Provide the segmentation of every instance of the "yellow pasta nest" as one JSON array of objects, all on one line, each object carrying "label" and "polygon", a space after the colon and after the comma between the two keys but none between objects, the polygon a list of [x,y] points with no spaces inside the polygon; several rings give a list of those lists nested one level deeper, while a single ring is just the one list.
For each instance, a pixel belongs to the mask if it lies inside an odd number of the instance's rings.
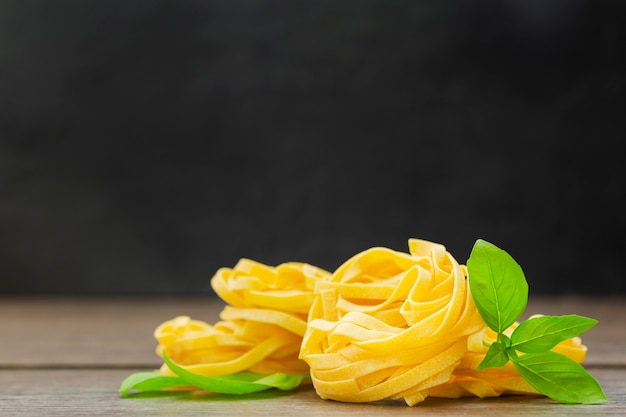
[{"label": "yellow pasta nest", "polygon": [[[154,332],[159,344],[156,351],[160,356],[165,349],[169,358],[179,365],[193,372],[203,375],[231,374],[244,371],[266,374],[281,372],[292,374],[309,373],[308,365],[298,358],[301,341],[306,329],[308,314],[313,298],[314,282],[328,276],[328,272],[308,264],[292,262],[273,267],[242,258],[234,268],[220,268],[210,282],[217,294],[228,303],[220,314],[221,321],[213,325],[184,316],[180,316],[161,324]],[[160,372],[171,375],[171,371],[163,364]]]},{"label": "yellow pasta nest", "polygon": [[372,248],[356,255],[342,265],[330,278],[317,283],[315,289],[316,298],[311,309],[308,328],[301,349],[301,356],[310,366],[313,383],[319,395],[324,398],[353,402],[375,401],[390,398],[403,398],[411,405],[423,400],[425,390],[449,381],[453,373],[467,350],[482,350],[482,335],[487,328],[473,303],[466,278],[466,271],[441,245],[412,238],[409,242],[410,253],[404,253],[385,248]]}]

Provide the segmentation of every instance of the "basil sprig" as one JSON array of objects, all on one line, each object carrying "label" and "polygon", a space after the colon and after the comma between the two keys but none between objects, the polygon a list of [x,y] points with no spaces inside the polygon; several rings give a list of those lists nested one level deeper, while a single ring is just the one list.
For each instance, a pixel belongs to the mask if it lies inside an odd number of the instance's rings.
[{"label": "basil sprig", "polygon": [[552,316],[540,316],[529,319],[520,323],[510,336],[505,335],[504,331],[517,321],[526,308],[528,297],[528,285],[522,269],[508,253],[487,241],[479,239],[475,243],[467,263],[469,284],[474,302],[481,316],[489,328],[497,333],[497,340],[490,345],[485,357],[477,368],[478,370],[495,367],[501,367],[511,361],[521,376],[537,391],[558,402],[592,404],[605,402],[607,399],[599,383],[579,364],[564,355],[551,351],[558,343],[581,334],[595,325],[597,320],[576,315]]},{"label": "basil sprig", "polygon": [[242,372],[228,375],[208,376],[200,375],[189,371],[175,364],[164,353],[163,357],[164,362],[176,376],[170,376],[159,374],[155,372],[141,372],[130,375],[120,385],[119,392],[123,397],[127,397],[136,391],[159,391],[172,388],[196,388],[216,393],[241,395],[254,393],[274,388],[281,390],[291,390],[300,385],[303,380],[310,377],[306,375],[292,375],[281,373],[263,375],[247,372]]}]

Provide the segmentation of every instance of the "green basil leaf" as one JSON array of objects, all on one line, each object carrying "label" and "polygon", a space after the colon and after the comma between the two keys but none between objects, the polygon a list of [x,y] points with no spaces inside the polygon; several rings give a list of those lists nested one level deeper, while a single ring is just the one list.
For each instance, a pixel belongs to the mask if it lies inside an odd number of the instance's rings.
[{"label": "green basil leaf", "polygon": [[597,324],[597,320],[577,315],[566,315],[562,316],[542,316],[534,317],[523,322],[517,327],[511,336],[512,348],[519,351],[529,353],[536,353],[547,352],[559,343],[570,338],[575,337],[588,330]]},{"label": "green basil leaf", "polygon": [[521,267],[507,252],[484,240],[478,239],[475,243],[467,263],[469,284],[474,302],[482,318],[492,330],[501,333],[516,321],[525,310],[528,299],[528,285]]},{"label": "green basil leaf", "polygon": [[204,389],[212,392],[226,394],[247,394],[261,391],[273,388],[277,388],[283,390],[290,390],[298,386],[309,375],[291,375],[280,373],[269,375],[262,375],[243,372],[229,375],[213,376],[207,376],[196,374],[181,367],[175,364],[164,353],[163,358],[165,363],[171,370],[189,385]]},{"label": "green basil leaf", "polygon": [[506,352],[506,348],[499,342],[493,342],[490,346],[485,357],[482,362],[478,365],[476,369],[480,370],[488,368],[500,367],[505,366],[509,359]]},{"label": "green basil leaf", "polygon": [[124,397],[129,397],[131,390],[144,391],[156,391],[174,387],[188,386],[189,384],[180,378],[178,377],[161,375],[154,372],[140,372],[131,375],[124,379],[121,384],[119,390],[120,394]]},{"label": "green basil leaf", "polygon": [[543,353],[529,353],[520,356],[513,362],[517,370],[524,379],[539,392],[558,402],[567,403],[595,404],[605,402],[607,399],[599,383],[579,364],[565,356],[554,352],[547,352]]},{"label": "green basil leaf", "polygon": [[282,390],[287,391],[291,390],[297,387],[301,384],[303,380],[310,377],[309,375],[293,375],[282,373],[275,373],[268,375],[264,376],[256,381],[257,384],[262,384]]}]

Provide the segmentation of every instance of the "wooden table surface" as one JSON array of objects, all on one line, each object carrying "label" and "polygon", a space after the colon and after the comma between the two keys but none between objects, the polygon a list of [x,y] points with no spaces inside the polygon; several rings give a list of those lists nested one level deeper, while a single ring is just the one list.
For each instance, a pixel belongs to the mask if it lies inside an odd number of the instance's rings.
[{"label": "wooden table surface", "polygon": [[177,315],[187,315],[213,324],[224,304],[219,299],[87,298],[32,298],[0,297],[0,417],[17,416],[198,416],[202,415],[233,416],[270,415],[277,416],[372,416],[390,413],[394,415],[483,416],[494,411],[503,416],[527,416],[540,415],[557,416],[626,415],[626,296],[589,298],[575,297],[535,297],[531,296],[531,300],[523,318],[535,313],[554,314],[581,314],[598,319],[600,324],[582,336],[589,349],[585,367],[602,384],[609,402],[599,405],[561,405],[542,397],[512,396],[490,399],[469,398],[450,400],[430,398],[412,408],[399,401],[380,402],[371,404],[352,404],[320,400],[309,385],[291,392],[269,391],[243,397],[189,394],[121,398],[118,392],[119,383],[133,372],[156,369],[161,362],[154,352],[156,343],[151,334],[158,324]]}]

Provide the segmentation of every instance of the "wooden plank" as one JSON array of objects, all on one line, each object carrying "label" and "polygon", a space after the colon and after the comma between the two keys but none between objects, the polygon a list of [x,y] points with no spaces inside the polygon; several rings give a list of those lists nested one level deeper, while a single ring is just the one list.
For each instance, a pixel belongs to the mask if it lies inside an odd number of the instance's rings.
[{"label": "wooden plank", "polygon": [[389,401],[366,404],[341,403],[321,400],[310,386],[300,388],[293,392],[272,391],[243,397],[202,394],[170,394],[166,396],[147,396],[124,399],[119,396],[117,389],[123,378],[136,370],[0,370],[0,416],[65,417],[91,415],[108,416],[175,416],[179,417],[207,415],[224,416],[253,416],[260,415],[308,417],[326,415],[339,416],[378,416],[389,413],[398,416],[434,415],[443,416],[482,416],[494,414],[505,416],[569,416],[626,415],[626,369],[598,369],[591,371],[603,386],[609,399],[607,403],[600,405],[564,405],[555,403],[543,397],[515,396],[487,399],[468,398],[451,400],[428,399],[412,408],[399,401]]},{"label": "wooden plank", "polygon": [[156,342],[152,335],[155,328],[162,322],[178,315],[187,315],[211,322],[215,322],[224,303],[215,298],[195,299],[162,299],[142,298],[122,299],[108,298],[104,299],[82,298],[0,298],[0,320],[1,338],[5,355],[0,355],[0,367],[10,367],[115,366],[156,367],[161,363],[154,352]]},{"label": "wooden plank", "polygon": [[[217,298],[188,299],[163,299],[141,298],[132,299],[52,298],[4,298],[0,299],[0,329],[4,355],[0,355],[0,367],[157,367],[161,362],[154,352],[156,344],[152,334],[157,325],[177,315],[186,315],[212,323],[218,320],[218,314],[225,304]],[[590,350],[585,364],[593,366],[626,366],[626,330],[626,297],[587,298],[579,297],[532,297],[525,316],[536,313],[553,314],[577,314],[589,316],[599,320],[599,324],[583,336],[583,341]]]}]

